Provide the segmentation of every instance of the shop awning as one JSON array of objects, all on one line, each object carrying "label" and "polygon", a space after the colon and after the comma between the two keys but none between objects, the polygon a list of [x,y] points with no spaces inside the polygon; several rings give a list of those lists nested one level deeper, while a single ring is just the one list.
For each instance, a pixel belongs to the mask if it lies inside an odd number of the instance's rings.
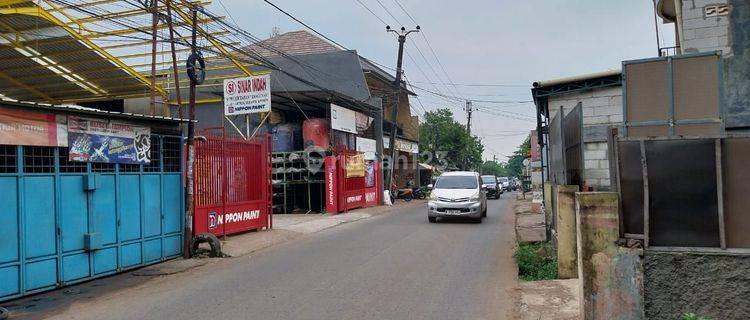
[{"label": "shop awning", "polygon": [[[11,1],[9,5],[0,8],[0,80],[0,96],[21,101],[33,101],[57,104],[148,95],[151,91],[149,80],[93,42],[93,38],[102,37],[108,35],[82,31],[77,26],[61,21],[58,17],[31,1]],[[160,87],[157,91],[164,92]]]}]

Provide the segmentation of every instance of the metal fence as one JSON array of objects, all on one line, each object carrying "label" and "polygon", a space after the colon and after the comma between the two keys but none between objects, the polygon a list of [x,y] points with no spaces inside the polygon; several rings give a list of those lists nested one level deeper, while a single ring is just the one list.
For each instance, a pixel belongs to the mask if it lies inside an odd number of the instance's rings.
[{"label": "metal fence", "polygon": [[661,137],[643,138],[621,138],[616,143],[617,182],[621,195],[621,234],[627,238],[643,239],[644,246],[675,249],[694,248],[748,249],[750,245],[748,210],[750,201],[746,195],[747,183],[750,176],[745,167],[750,161],[750,136],[716,136],[712,137],[680,138]]},{"label": "metal fence", "polygon": [[196,234],[208,232],[218,235],[226,235],[256,229],[271,227],[271,199],[270,136],[264,135],[251,140],[225,136],[223,130],[203,130],[203,137],[196,145],[196,152],[194,168],[195,208],[194,225]]}]

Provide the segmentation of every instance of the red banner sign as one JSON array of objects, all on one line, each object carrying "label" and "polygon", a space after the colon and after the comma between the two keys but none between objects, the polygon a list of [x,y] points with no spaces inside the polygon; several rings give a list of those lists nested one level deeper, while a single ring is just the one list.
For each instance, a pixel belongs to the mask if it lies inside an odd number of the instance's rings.
[{"label": "red banner sign", "polygon": [[39,112],[8,108],[0,108],[0,144],[17,145],[42,146],[67,146],[67,128],[64,116],[57,116],[51,113]]},{"label": "red banner sign", "polygon": [[336,157],[332,156],[325,157],[325,190],[326,208],[326,212],[331,213],[339,213],[338,198],[338,190],[337,183],[338,185],[337,172],[337,161]]},{"label": "red banner sign", "polygon": [[531,161],[533,162],[537,161],[541,161],[541,157],[542,157],[540,148],[538,142],[538,135],[536,130],[532,130],[531,132],[530,141],[530,153]]}]

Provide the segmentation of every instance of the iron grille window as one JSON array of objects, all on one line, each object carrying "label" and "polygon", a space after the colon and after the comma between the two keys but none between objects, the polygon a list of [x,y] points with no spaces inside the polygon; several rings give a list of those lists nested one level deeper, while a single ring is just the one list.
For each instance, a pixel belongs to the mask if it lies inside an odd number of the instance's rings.
[{"label": "iron grille window", "polygon": [[150,163],[144,165],[144,172],[160,172],[160,158],[161,142],[160,144],[161,139],[157,136],[152,135],[150,139],[151,143],[149,152],[150,158]]},{"label": "iron grille window", "polygon": [[136,164],[119,164],[119,168],[120,172],[140,172],[141,166],[142,165]]},{"label": "iron grille window", "polygon": [[60,173],[76,173],[87,172],[87,163],[83,162],[71,161],[69,159],[69,148],[59,148],[58,156],[60,169]]},{"label": "iron grille window", "polygon": [[0,145],[0,173],[17,173],[17,146],[11,145]]},{"label": "iron grille window", "polygon": [[92,171],[95,172],[114,172],[115,170],[115,164],[113,163],[101,163],[93,162],[95,163],[91,163]]},{"label": "iron grille window", "polygon": [[181,164],[181,139],[178,137],[162,137],[162,150],[163,168],[164,172],[180,172]]},{"label": "iron grille window", "polygon": [[23,148],[24,172],[29,173],[55,173],[55,147],[29,146],[24,146]]}]

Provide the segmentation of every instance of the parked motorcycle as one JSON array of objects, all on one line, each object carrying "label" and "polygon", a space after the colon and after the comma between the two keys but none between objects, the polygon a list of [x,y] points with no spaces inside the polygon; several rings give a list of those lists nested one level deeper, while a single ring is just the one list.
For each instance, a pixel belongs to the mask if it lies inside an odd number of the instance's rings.
[{"label": "parked motorcycle", "polygon": [[419,187],[417,187],[413,188],[413,198],[418,199],[426,199],[427,195],[428,192],[427,187],[423,186]]}]

